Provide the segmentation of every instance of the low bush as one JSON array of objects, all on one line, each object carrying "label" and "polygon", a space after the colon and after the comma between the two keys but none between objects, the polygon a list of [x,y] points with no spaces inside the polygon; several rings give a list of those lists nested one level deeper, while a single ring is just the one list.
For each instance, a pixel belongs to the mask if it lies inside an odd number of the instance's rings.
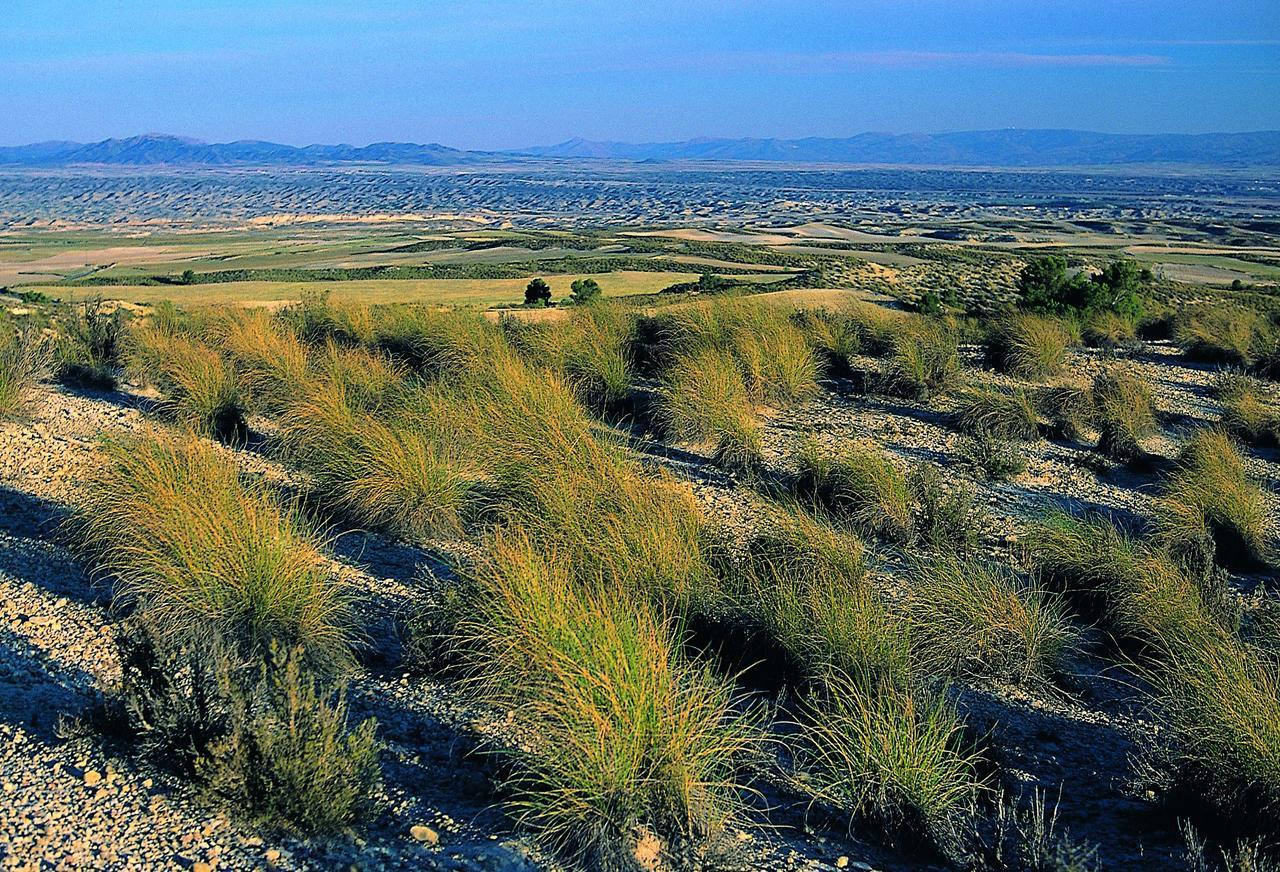
[{"label": "low bush", "polygon": [[1021,580],[1008,568],[984,561],[945,558],[921,562],[915,567],[905,604],[915,663],[926,672],[942,675],[990,675],[1016,682],[1045,681],[1061,671],[1078,638],[1056,596]]},{"label": "low bush", "polygon": [[88,480],[84,502],[74,521],[74,532],[98,570],[113,580],[119,599],[132,603],[165,638],[199,645],[210,640],[234,640],[239,650],[262,653],[275,643],[287,646],[303,645],[315,662],[344,662],[351,639],[347,593],[328,568],[317,536],[293,505],[281,502],[263,482],[244,482],[223,450],[190,434],[157,432],[107,443],[102,461]]},{"label": "low bush", "polygon": [[1027,462],[1019,447],[1005,440],[981,432],[967,439],[960,445],[959,454],[961,461],[977,475],[988,481],[1002,482],[1015,478],[1026,470]]},{"label": "low bush", "polygon": [[59,340],[56,347],[56,374],[58,379],[66,384],[111,391],[116,385],[116,374],[120,366],[126,330],[124,310],[118,306],[109,310],[100,297],[69,306],[58,319]]},{"label": "low bush", "polygon": [[1098,447],[1101,452],[1112,459],[1128,462],[1142,459],[1146,455],[1141,443],[1156,430],[1155,409],[1152,390],[1145,380],[1132,371],[1116,368],[1099,375],[1094,381],[1091,390],[1091,403],[1094,413],[1096,426],[1100,433]]},{"label": "low bush", "polygon": [[931,549],[958,552],[970,551],[977,543],[979,534],[977,513],[972,489],[964,485],[950,488],[943,484],[942,477],[932,465],[920,463],[913,468],[907,478],[907,485],[911,498],[913,540]]},{"label": "low bush", "polygon": [[173,333],[153,323],[132,330],[127,353],[127,366],[134,378],[157,389],[162,396],[160,408],[180,425],[200,433],[231,442],[243,440],[247,434],[244,417],[245,407],[234,373],[224,359],[213,349],[181,333]]},{"label": "low bush", "polygon": [[501,534],[492,541],[491,554],[475,567],[475,600],[459,631],[468,642],[468,684],[477,699],[513,713],[528,739],[494,748],[512,765],[507,785],[515,818],[551,848],[592,868],[629,868],[638,840],[657,838],[663,856],[677,856],[687,847],[714,846],[741,807],[738,767],[757,741],[754,719],[738,713],[730,686],[681,654],[679,628],[598,576],[593,580],[572,572],[569,563],[553,552],[542,554],[520,534]]},{"label": "low bush", "polygon": [[49,375],[50,367],[48,347],[43,338],[32,332],[0,334],[0,419],[23,416],[30,410],[39,381]]},{"label": "low bush", "polygon": [[1256,565],[1269,559],[1269,540],[1273,533],[1273,520],[1262,488],[1249,473],[1242,456],[1227,434],[1219,429],[1208,428],[1196,432],[1184,445],[1177,467],[1167,482],[1157,515],[1157,528],[1160,537],[1173,552],[1185,551],[1207,536],[1212,540],[1217,561],[1232,567]]},{"label": "low bush", "polygon": [[806,702],[802,726],[793,743],[796,766],[806,777],[806,787],[818,802],[847,813],[852,821],[871,821],[895,842],[908,843],[920,840],[944,855],[957,860],[964,851],[978,799],[984,789],[978,774],[978,757],[964,747],[962,723],[943,695],[935,695],[891,679],[873,680],[834,672],[827,677],[822,691]]},{"label": "low bush", "polygon": [[1064,366],[1066,352],[1072,341],[1071,331],[1057,318],[1023,312],[1006,315],[990,332],[986,348],[987,362],[1002,372],[1024,379],[1040,379],[1057,374]]},{"label": "low bush", "polygon": [[959,394],[957,398],[957,406],[952,416],[954,424],[961,432],[1001,439],[1035,440],[1038,436],[1038,417],[1035,403],[1025,390],[983,385],[969,388]]},{"label": "low bush", "polygon": [[1223,407],[1221,422],[1224,429],[1233,436],[1251,444],[1280,444],[1280,395],[1260,381],[1236,370],[1220,375],[1215,384],[1215,392]]}]

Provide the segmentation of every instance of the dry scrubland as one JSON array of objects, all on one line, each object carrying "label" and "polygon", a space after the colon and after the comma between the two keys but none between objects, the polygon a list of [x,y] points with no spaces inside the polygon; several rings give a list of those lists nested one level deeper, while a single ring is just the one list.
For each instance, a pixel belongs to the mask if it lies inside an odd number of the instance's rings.
[{"label": "dry scrubland", "polygon": [[6,322],[0,363],[0,601],[6,654],[0,670],[1,849],[20,868],[64,867],[677,869],[681,868],[1270,869],[1280,807],[1280,608],[1276,600],[1280,331],[1263,313],[1229,305],[1051,311],[1015,307],[977,320],[946,306],[930,317],[835,292],[689,298],[647,310],[612,302],[572,308],[556,320],[500,318],[407,305],[367,306],[313,292],[279,310],[158,306],[139,313],[93,303],[26,307]]}]

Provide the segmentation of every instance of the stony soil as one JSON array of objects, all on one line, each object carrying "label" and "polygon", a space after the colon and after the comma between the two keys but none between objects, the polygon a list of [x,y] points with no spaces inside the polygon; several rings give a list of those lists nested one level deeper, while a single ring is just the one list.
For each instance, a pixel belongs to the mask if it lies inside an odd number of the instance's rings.
[{"label": "stony soil", "polygon": [[[201,798],[190,785],[140,759],[120,743],[74,726],[118,673],[109,590],[89,577],[67,549],[61,525],[76,505],[101,438],[154,425],[145,399],[129,393],[95,394],[45,386],[32,418],[0,425],[0,866],[14,869],[556,869],[502,812],[482,743],[502,730],[503,713],[470,709],[455,689],[403,664],[400,621],[448,581],[446,545],[435,551],[360,533],[340,537],[333,548],[336,567],[362,592],[368,640],[351,687],[354,713],[377,716],[386,748],[380,813],[355,831],[328,841],[305,841],[255,829]],[[1085,648],[1065,689],[1029,689],[990,684],[959,684],[953,693],[976,734],[987,737],[1010,795],[1040,790],[1060,805],[1060,823],[1077,837],[1099,842],[1108,869],[1161,869],[1177,867],[1182,842],[1133,780],[1131,758],[1154,731],[1128,676],[1103,655],[1099,646]],[[1138,516],[1150,513],[1154,476],[1097,466],[1088,447],[1040,440],[1025,446],[1029,470],[1010,483],[973,485],[988,512],[983,547],[1007,557],[1026,521],[1053,507],[1090,508]],[[872,435],[906,459],[935,462],[957,484],[968,480],[957,461],[959,438],[945,423],[946,400],[926,405],[825,391],[819,398],[771,419],[766,446],[771,463],[780,469],[803,433],[833,442]],[[734,833],[739,868],[922,869],[925,865],[836,831],[809,831],[801,803],[764,783],[762,802],[775,806]],[[1127,361],[1152,380],[1165,427],[1147,449],[1171,458],[1182,432],[1219,414],[1208,389],[1213,373],[1153,344]],[[691,479],[706,510],[729,533],[752,524],[757,500],[749,484],[717,470],[698,453],[654,447],[649,459]],[[228,461],[287,486],[296,481],[261,449],[228,450]],[[1275,452],[1253,452],[1250,466],[1267,484],[1280,517],[1280,461]],[[1073,352],[1071,372],[1084,377],[1106,362],[1098,352]],[[877,553],[887,572],[898,556]],[[1236,578],[1243,590],[1266,579]]]}]

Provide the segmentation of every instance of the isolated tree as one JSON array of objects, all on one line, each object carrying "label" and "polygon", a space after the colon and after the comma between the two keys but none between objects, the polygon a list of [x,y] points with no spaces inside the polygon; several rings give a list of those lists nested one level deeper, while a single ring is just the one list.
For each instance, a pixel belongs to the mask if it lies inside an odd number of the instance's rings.
[{"label": "isolated tree", "polygon": [[184,284],[190,285],[195,283],[196,277],[194,270],[188,268],[182,272],[180,281]]},{"label": "isolated tree", "polygon": [[525,290],[525,305],[529,306],[540,307],[547,305],[551,297],[551,289],[548,283],[543,279],[539,277],[534,279],[529,282]]},{"label": "isolated tree", "polygon": [[574,305],[585,305],[593,302],[602,296],[602,289],[594,279],[588,278],[573,281],[571,285],[570,299]]},{"label": "isolated tree", "polygon": [[1064,306],[1064,292],[1070,280],[1065,259],[1058,256],[1050,255],[1029,260],[1019,277],[1017,285],[1023,307],[1036,311],[1053,312],[1061,311]]}]

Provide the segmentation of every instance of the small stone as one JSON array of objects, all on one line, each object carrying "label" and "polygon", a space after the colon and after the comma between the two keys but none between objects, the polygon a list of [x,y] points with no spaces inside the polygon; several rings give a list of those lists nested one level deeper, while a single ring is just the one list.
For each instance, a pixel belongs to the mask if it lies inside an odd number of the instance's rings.
[{"label": "small stone", "polygon": [[281,858],[281,851],[273,848],[265,851],[264,856],[266,861],[270,864],[276,864]]},{"label": "small stone", "polygon": [[149,790],[153,787],[154,783],[153,779],[149,777],[142,781],[142,785],[145,789]]},{"label": "small stone", "polygon": [[849,864],[849,858],[846,856],[841,856],[836,859],[835,864],[836,867],[842,869],[847,868]]},{"label": "small stone", "polygon": [[86,770],[83,775],[83,780],[86,785],[92,787],[98,785],[102,780],[102,774],[95,770]]},{"label": "small stone", "polygon": [[410,836],[417,841],[432,845],[438,844],[439,836],[437,832],[430,827],[423,825],[415,825],[410,828]]},{"label": "small stone", "polygon": [[213,867],[211,864],[204,862],[194,862],[191,867],[191,872],[213,872]]}]

